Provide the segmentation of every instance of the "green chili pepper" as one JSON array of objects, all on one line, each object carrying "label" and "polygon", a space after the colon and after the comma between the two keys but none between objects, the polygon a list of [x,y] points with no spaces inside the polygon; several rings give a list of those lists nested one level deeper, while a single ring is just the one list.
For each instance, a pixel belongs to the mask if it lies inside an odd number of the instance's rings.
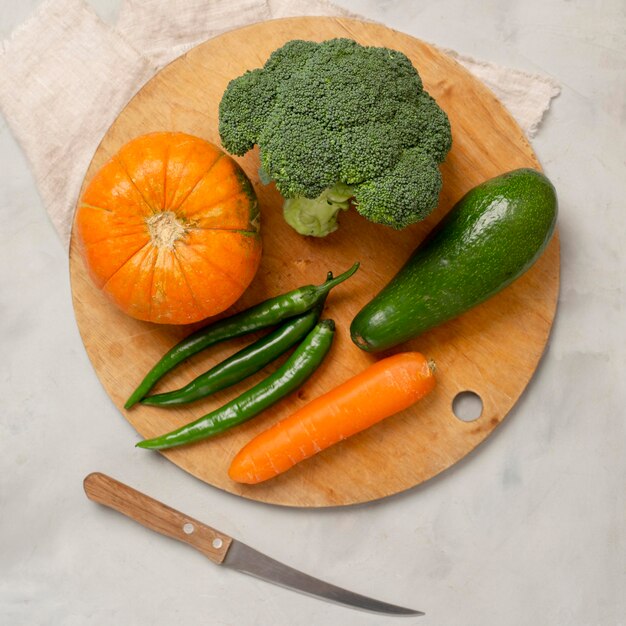
[{"label": "green chili pepper", "polygon": [[295,350],[288,360],[272,374],[256,385],[221,407],[191,423],[169,433],[135,444],[139,447],[150,449],[164,449],[186,444],[221,433],[250,419],[299,387],[310,377],[319,366],[331,347],[335,331],[335,325],[332,319],[320,321]]},{"label": "green chili pepper", "polygon": [[305,337],[312,330],[319,318],[324,305],[320,304],[310,311],[289,319],[280,327],[220,363],[181,388],[173,391],[147,396],[141,400],[141,404],[160,406],[173,406],[196,401],[235,384],[259,371]]},{"label": "green chili pepper", "polygon": [[127,410],[142,399],[163,376],[187,358],[218,342],[248,334],[260,329],[275,325],[284,319],[306,312],[318,304],[328,293],[331,289],[353,275],[359,267],[358,261],[354,266],[342,274],[320,285],[307,285],[267,300],[235,315],[218,321],[197,331],[181,341],[165,354],[149,372],[124,405]]}]

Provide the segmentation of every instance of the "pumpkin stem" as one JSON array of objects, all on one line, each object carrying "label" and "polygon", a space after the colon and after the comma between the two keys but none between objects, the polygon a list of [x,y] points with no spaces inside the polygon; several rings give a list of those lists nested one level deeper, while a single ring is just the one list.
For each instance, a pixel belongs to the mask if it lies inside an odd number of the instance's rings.
[{"label": "pumpkin stem", "polygon": [[165,211],[153,215],[146,219],[146,222],[151,239],[152,245],[159,248],[164,247],[168,249],[173,249],[176,241],[182,238],[186,234],[187,230],[183,223],[177,218],[175,213],[171,211]]}]

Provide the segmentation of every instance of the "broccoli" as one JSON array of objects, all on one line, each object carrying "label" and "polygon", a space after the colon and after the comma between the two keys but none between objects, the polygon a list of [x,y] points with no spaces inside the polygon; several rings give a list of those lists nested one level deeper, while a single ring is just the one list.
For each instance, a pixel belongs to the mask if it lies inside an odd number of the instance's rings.
[{"label": "broccoli", "polygon": [[265,183],[272,179],[285,200],[284,215],[289,224],[303,235],[324,236],[337,229],[337,214],[352,205],[370,221],[401,229],[426,217],[437,205],[442,180],[438,166],[445,158],[451,146],[450,124],[446,114],[423,88],[419,74],[404,54],[388,48],[362,46],[350,39],[332,39],[321,43],[293,40],[272,53],[263,68],[248,71],[228,84],[219,106],[219,130],[222,143],[227,151],[240,156],[259,144],[262,178]]}]

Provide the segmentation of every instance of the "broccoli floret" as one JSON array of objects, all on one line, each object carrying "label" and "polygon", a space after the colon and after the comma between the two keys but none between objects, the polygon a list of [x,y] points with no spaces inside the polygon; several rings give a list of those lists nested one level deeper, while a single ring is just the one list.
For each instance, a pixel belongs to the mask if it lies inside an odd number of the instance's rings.
[{"label": "broccoli floret", "polygon": [[321,43],[293,40],[273,52],[263,68],[250,71],[230,82],[220,103],[219,130],[223,146],[232,154],[242,155],[258,144],[264,177],[273,180],[285,200],[284,215],[289,224],[302,234],[324,236],[336,229],[338,212],[351,204],[370,221],[400,229],[425,218],[436,207],[441,187],[441,176],[438,166],[445,158],[451,146],[450,125],[446,114],[423,88],[419,74],[404,54],[387,48],[365,47],[349,39],[333,39]]},{"label": "broccoli floret", "polygon": [[428,216],[437,204],[441,185],[441,175],[436,163],[428,153],[420,148],[411,148],[404,151],[401,158],[393,168],[374,178],[354,186],[353,193],[357,210],[370,221],[387,225],[396,229],[401,229]]}]

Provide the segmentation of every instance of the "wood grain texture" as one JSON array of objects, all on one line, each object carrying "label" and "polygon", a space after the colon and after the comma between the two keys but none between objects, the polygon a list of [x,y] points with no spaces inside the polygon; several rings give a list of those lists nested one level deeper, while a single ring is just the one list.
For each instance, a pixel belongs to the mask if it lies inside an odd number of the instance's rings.
[{"label": "wood grain texture", "polygon": [[[520,128],[491,92],[454,61],[430,45],[380,25],[335,18],[291,18],[258,24],[225,34],[198,47],[170,64],[141,89],[107,132],[92,161],[85,181],[122,145],[139,134],[159,130],[183,131],[218,143],[218,104],[228,81],[249,69],[261,66],[273,50],[292,38],[322,41],[334,37],[350,37],[363,44],[396,48],[407,54],[421,74],[426,88],[450,115],[454,145],[442,169],[444,183],[438,210],[422,223],[400,232],[367,222],[353,210],[341,215],[339,231],[321,240],[300,237],[283,222],[280,197],[273,185],[262,186],[258,179],[258,150],[238,160],[254,184],[261,206],[264,255],[256,280],[229,313],[239,311],[261,300],[303,284],[323,282],[328,269],[338,274],[360,259],[360,271],[330,294],[325,314],[337,321],[337,339],[324,365],[300,391],[248,423],[217,438],[163,453],[168,459],[199,479],[235,494],[261,501],[292,506],[331,506],[365,502],[400,492],[432,477],[459,461],[494,430],[512,408],[534,373],[546,345],[556,308],[559,280],[559,244],[557,235],[531,270],[490,301],[386,354],[406,349],[419,350],[436,361],[438,385],[433,393],[415,406],[322,453],[272,481],[254,486],[238,485],[228,479],[227,468],[235,453],[254,435],[321,393],[365,368],[376,357],[359,351],[349,339],[349,324],[356,313],[393,276],[428,231],[465,192],[488,178],[519,167],[541,168]],[[189,327],[163,327],[134,320],[117,311],[90,282],[73,240],[70,253],[71,282],[76,317],[87,352],[107,392],[121,412],[143,437],[156,436],[201,416],[261,379],[273,366],[237,386],[187,408],[165,410],[141,405],[124,412],[123,403],[139,381],[165,351],[193,329]],[[251,341],[251,337],[222,344],[192,359],[166,377],[154,391],[175,389]],[[480,418],[470,423],[458,420],[451,409],[454,396],[465,389],[480,394],[484,408]]]},{"label": "wood grain texture", "polygon": [[217,564],[222,563],[232,542],[232,538],[114,479],[102,473],[94,472],[85,477],[83,484],[85,492],[89,499],[117,511],[134,520],[149,529],[192,546]]}]

